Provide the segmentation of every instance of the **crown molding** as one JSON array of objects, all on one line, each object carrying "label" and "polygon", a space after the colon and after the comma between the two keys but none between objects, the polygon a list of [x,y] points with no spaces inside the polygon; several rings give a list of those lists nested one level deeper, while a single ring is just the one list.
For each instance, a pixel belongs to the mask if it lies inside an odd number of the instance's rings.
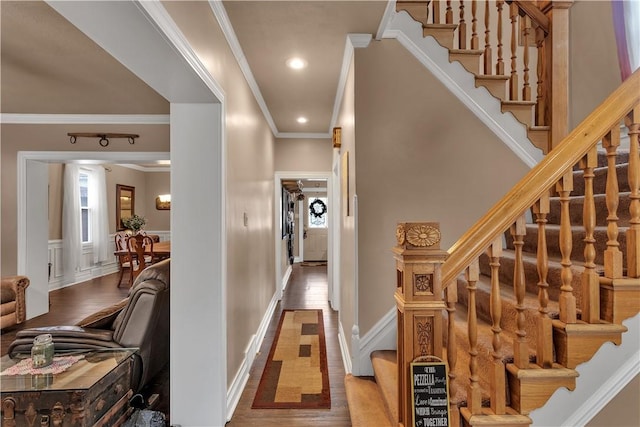
[{"label": "crown molding", "polygon": [[290,139],[331,139],[333,134],[328,133],[277,133],[275,138]]},{"label": "crown molding", "polygon": [[234,55],[243,74],[268,124],[271,129],[274,136],[278,137],[279,133],[253,74],[238,40],[221,0],[209,0],[208,2]]},{"label": "crown molding", "polygon": [[170,116],[165,114],[151,115],[115,115],[71,114],[31,114],[9,113],[2,113],[0,116],[0,123],[7,124],[139,124],[162,125],[170,123]]}]

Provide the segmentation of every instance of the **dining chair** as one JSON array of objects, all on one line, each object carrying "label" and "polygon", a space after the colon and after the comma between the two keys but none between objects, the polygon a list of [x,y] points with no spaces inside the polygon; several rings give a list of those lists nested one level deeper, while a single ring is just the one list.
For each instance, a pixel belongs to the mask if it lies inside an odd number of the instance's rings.
[{"label": "dining chair", "polygon": [[148,236],[141,234],[136,234],[136,235],[129,237],[127,241],[127,247],[130,259],[132,260],[132,283],[136,278],[146,267],[154,262],[153,247],[153,239]]},{"label": "dining chair", "polygon": [[[133,276],[132,259],[129,253],[125,253],[116,255],[118,261],[120,276],[119,274],[118,287],[122,286],[121,285],[125,270],[129,270],[129,285],[133,284]],[[127,241],[129,237],[126,233],[122,232],[116,232],[115,235],[115,247],[116,251],[128,251],[128,243]]]}]

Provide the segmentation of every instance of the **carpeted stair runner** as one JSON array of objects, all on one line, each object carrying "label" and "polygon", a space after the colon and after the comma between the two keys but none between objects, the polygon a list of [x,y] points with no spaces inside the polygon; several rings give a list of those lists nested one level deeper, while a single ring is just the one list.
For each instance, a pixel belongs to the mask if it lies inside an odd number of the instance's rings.
[{"label": "carpeted stair runner", "polygon": [[[350,375],[345,379],[349,408],[354,426],[397,425],[398,404],[396,351],[375,351],[371,356],[376,380],[356,378]],[[479,381],[482,390],[483,406],[488,403],[489,382],[487,366],[492,362],[492,338],[490,310],[490,270],[488,257],[484,254],[480,258],[481,279],[476,284],[476,309],[478,317],[478,351]],[[508,231],[505,235],[506,245],[500,260],[500,281],[502,300],[502,346],[499,358],[505,363],[511,362],[512,357],[510,353],[517,328],[515,324],[516,304],[513,294],[513,276],[515,257],[513,240]],[[538,314],[538,276],[536,255],[538,227],[534,220],[527,227],[523,250],[523,260],[526,285],[525,308],[527,340],[530,344],[530,360],[535,361],[534,345],[537,333],[535,319]],[[455,373],[457,377],[451,400],[462,407],[466,406],[466,391],[469,384],[469,349],[466,305],[468,301],[467,283],[461,276],[457,283],[459,301],[456,312],[456,326],[457,362]],[[570,207],[571,224],[578,231],[574,233],[571,260],[572,284],[579,308],[582,298],[581,278],[584,260],[584,230],[582,226],[582,213],[584,202],[584,185],[583,172],[577,169],[574,173],[574,190],[571,194]],[[560,202],[558,197],[551,197],[551,210],[546,227],[549,262],[547,278],[550,301],[548,306],[551,317],[557,316],[561,281],[561,254],[559,247]],[[594,188],[597,226],[594,233],[597,249],[596,270],[603,270],[602,252],[606,249],[608,213],[604,194],[606,187],[606,156],[599,152],[598,161],[599,167],[595,169]],[[620,251],[625,252],[625,235],[629,220],[628,153],[620,150],[617,157],[617,172],[620,200],[617,212],[618,218]],[[445,331],[448,318],[445,314]],[[506,405],[510,405],[508,394]],[[508,407],[508,414],[514,411]]]}]

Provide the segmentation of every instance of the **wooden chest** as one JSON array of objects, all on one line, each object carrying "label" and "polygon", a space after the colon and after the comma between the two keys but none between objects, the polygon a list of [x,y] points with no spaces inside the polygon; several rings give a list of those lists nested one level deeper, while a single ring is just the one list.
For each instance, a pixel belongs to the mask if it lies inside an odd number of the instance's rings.
[{"label": "wooden chest", "polygon": [[[94,426],[111,426],[120,424],[129,414],[129,400],[132,395],[130,386],[135,350],[120,350],[96,351],[87,354],[62,373],[5,375],[1,375],[2,427],[37,426],[75,427]],[[17,363],[5,356],[2,360],[2,371],[5,372],[6,367]]]}]

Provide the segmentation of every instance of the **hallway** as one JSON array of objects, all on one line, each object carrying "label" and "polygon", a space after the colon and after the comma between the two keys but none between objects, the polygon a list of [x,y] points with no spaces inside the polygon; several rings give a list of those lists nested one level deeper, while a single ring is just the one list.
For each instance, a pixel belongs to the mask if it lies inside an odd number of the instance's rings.
[{"label": "hallway", "polygon": [[[303,266],[294,263],[292,273],[282,299],[277,306],[258,355],[250,371],[249,379],[231,421],[227,423],[227,427],[238,427],[255,425],[287,427],[304,426],[327,426],[338,427],[351,426],[344,385],[345,372],[338,340],[338,314],[330,308],[328,301],[327,266]],[[309,410],[267,409],[250,409],[265,365],[268,354],[274,338],[281,313],[285,309],[299,309],[302,308],[314,308],[323,310],[331,395],[331,409]]]}]

